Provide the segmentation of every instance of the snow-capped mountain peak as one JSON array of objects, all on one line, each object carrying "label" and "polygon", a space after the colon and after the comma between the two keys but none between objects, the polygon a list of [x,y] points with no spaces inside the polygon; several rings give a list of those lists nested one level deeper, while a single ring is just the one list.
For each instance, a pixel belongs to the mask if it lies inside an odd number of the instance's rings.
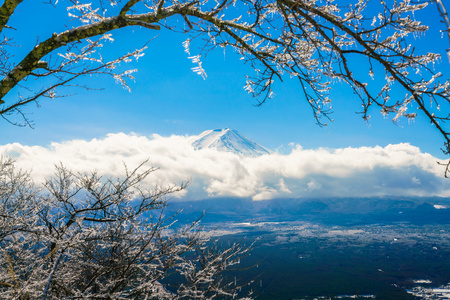
[{"label": "snow-capped mountain peak", "polygon": [[209,130],[205,131],[195,138],[192,144],[197,150],[207,148],[214,149],[222,151],[227,151],[239,154],[246,156],[258,156],[271,153],[271,151],[258,144],[251,140],[243,136],[239,132],[228,128],[221,129]]}]

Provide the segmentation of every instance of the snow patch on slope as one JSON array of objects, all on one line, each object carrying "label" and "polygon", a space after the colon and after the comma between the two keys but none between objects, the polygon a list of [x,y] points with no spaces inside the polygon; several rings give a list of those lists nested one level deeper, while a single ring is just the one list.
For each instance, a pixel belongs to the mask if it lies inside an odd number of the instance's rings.
[{"label": "snow patch on slope", "polygon": [[224,129],[207,130],[202,133],[193,141],[192,145],[196,150],[205,149],[213,149],[221,151],[226,151],[231,152],[245,156],[250,156],[254,157],[273,153],[267,149],[253,141],[243,136],[236,131],[228,128]]}]

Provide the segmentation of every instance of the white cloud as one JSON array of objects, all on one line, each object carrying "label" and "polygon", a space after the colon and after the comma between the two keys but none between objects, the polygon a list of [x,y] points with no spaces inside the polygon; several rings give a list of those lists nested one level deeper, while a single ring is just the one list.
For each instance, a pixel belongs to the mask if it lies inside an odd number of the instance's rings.
[{"label": "white cloud", "polygon": [[446,209],[449,207],[442,205],[435,204],[437,205],[433,205],[435,209]]},{"label": "white cloud", "polygon": [[443,168],[437,165],[436,158],[409,144],[399,144],[382,147],[372,147],[308,150],[298,146],[294,147],[290,154],[282,155],[277,153],[253,158],[209,149],[196,150],[191,146],[192,136],[177,136],[163,137],[156,134],[148,137],[131,134],[118,133],[108,135],[101,139],[68,141],[61,143],[52,143],[48,148],[37,146],[26,146],[16,143],[0,146],[0,154],[13,156],[21,168],[33,170],[33,174],[39,182],[53,173],[54,165],[60,162],[75,171],[88,171],[94,169],[112,176],[120,176],[124,171],[123,162],[132,168],[149,159],[148,165],[161,168],[148,178],[148,183],[163,185],[190,180],[191,184],[184,196],[194,200],[214,196],[252,197],[255,201],[281,197],[313,197],[344,196],[361,197],[391,195],[416,196],[446,195],[450,193],[448,182],[443,175]]},{"label": "white cloud", "polygon": [[311,191],[313,190],[317,190],[321,188],[321,187],[320,183],[319,183],[314,180],[313,180],[307,183],[307,190]]}]

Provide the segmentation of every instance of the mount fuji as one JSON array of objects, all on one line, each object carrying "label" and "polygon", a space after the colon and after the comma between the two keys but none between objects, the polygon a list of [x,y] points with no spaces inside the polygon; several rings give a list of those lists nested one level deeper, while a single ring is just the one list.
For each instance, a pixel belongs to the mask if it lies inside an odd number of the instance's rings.
[{"label": "mount fuji", "polygon": [[222,151],[226,151],[231,152],[245,156],[250,156],[254,157],[272,153],[273,152],[251,140],[243,136],[238,132],[228,128],[221,129],[209,130],[205,131],[196,137],[196,139],[192,142],[192,146],[198,150],[207,148]]}]

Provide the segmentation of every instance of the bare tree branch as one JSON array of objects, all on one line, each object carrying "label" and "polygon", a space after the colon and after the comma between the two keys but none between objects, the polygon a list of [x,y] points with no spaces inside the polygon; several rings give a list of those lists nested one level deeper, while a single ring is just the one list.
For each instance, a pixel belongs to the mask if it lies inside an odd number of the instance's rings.
[{"label": "bare tree branch", "polygon": [[[83,75],[98,74],[111,76],[126,88],[130,89],[126,81],[133,78],[131,69],[123,72],[114,71],[118,64],[143,55],[142,49],[110,61],[104,61],[100,53],[102,41],[112,40],[112,32],[116,29],[132,26],[140,26],[153,30],[162,28],[190,35],[184,44],[187,53],[194,39],[203,43],[199,54],[189,56],[198,66],[192,69],[206,79],[206,73],[201,64],[201,54],[220,48],[232,48],[244,63],[249,65],[255,72],[247,75],[244,89],[257,98],[258,106],[274,96],[274,82],[283,81],[285,76],[297,78],[299,95],[311,107],[314,118],[319,125],[326,125],[325,121],[331,120],[332,97],[330,92],[334,82],[344,82],[351,88],[362,107],[360,113],[365,121],[369,120],[374,109],[389,117],[396,123],[403,118],[411,120],[418,114],[423,115],[444,139],[444,153],[450,154],[450,134],[448,129],[450,102],[450,79],[433,68],[440,60],[440,53],[419,53],[414,46],[418,41],[413,37],[430,29],[416,18],[415,11],[423,10],[431,0],[414,3],[405,0],[375,3],[374,8],[368,9],[369,0],[351,1],[339,7],[332,2],[297,0],[270,0],[240,1],[238,6],[235,1],[223,0],[217,2],[190,0],[186,1],[168,0],[129,0],[120,2],[122,6],[110,13],[101,14],[97,11],[103,7],[103,3],[87,3],[77,2],[68,8],[74,18],[84,24],[54,35],[38,44],[14,67],[5,63],[10,59],[6,48],[11,46],[8,38],[1,44],[0,55],[3,59],[0,68],[4,76],[0,83],[0,114],[5,118],[14,113],[25,116],[21,110],[27,104],[44,97],[55,98],[58,90],[69,85],[76,85],[75,80]],[[28,90],[25,81],[30,76],[37,78],[52,78],[49,84],[37,91]],[[450,25],[443,1],[432,0],[436,4],[447,29]],[[14,90],[26,90],[25,96],[14,97]],[[362,62],[362,68],[356,68],[352,62],[356,59]],[[368,77],[377,77],[376,82],[371,82]],[[397,97],[399,93],[405,95],[403,99]]]},{"label": "bare tree branch", "polygon": [[7,25],[9,19],[14,12],[18,4],[19,4],[24,0],[6,0],[0,8],[0,34]]},{"label": "bare tree branch", "polygon": [[[0,262],[0,298],[11,299],[19,294],[22,299],[153,299],[203,299],[219,297],[233,298],[238,295],[240,286],[231,285],[223,276],[223,272],[235,265],[249,252],[250,248],[236,243],[227,247],[221,247],[217,244],[208,245],[209,239],[199,227],[199,220],[177,228],[172,227],[173,216],[165,216],[166,196],[182,189],[186,186],[146,189],[142,185],[144,179],[156,169],[141,170],[143,165],[130,171],[126,170],[124,178],[115,180],[104,178],[96,172],[88,174],[76,174],[58,165],[55,177],[48,180],[43,189],[29,188],[29,179],[14,171],[12,160],[2,160],[0,164],[0,203],[4,216],[0,216],[0,253],[2,257],[10,257],[9,262]],[[170,287],[163,280],[177,273],[176,288]]]},{"label": "bare tree branch", "polygon": [[[438,10],[440,14],[444,24],[445,24],[447,29],[446,30],[449,41],[449,46],[450,44],[450,19],[447,11],[442,0],[432,0],[436,5]],[[449,62],[450,62],[450,46],[447,50],[447,54]]]}]

